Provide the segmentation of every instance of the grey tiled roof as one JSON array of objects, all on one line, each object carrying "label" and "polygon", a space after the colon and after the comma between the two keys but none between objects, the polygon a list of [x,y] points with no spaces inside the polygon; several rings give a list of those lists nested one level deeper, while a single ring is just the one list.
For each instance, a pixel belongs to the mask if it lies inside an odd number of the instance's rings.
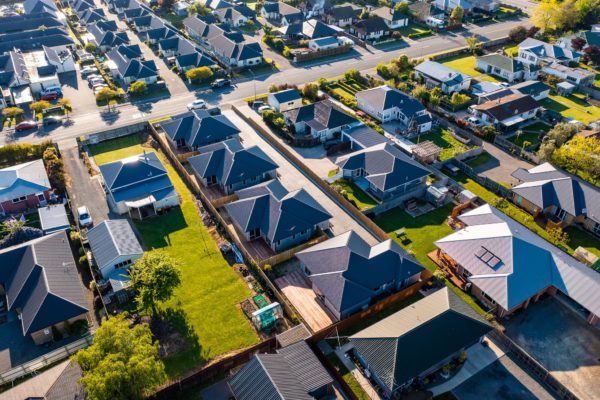
[{"label": "grey tiled roof", "polygon": [[5,168],[0,170],[0,203],[6,201],[16,198],[45,191],[51,188],[47,174],[42,159],[32,161]]},{"label": "grey tiled roof", "polygon": [[385,85],[356,92],[356,98],[364,100],[377,109],[383,111],[396,107],[408,118],[413,117],[416,113],[424,111],[425,107],[416,99],[394,88]]},{"label": "grey tiled roof", "polygon": [[388,32],[390,28],[386,24],[384,20],[380,17],[376,16],[375,17],[371,17],[367,19],[356,22],[353,26],[357,31],[367,34],[381,31]]},{"label": "grey tiled roof", "polygon": [[327,100],[323,100],[315,103],[310,104],[284,112],[283,115],[292,123],[304,122],[308,124],[313,121],[317,122],[321,129],[331,129],[350,124],[355,123],[357,120],[349,115],[335,108],[331,102]]},{"label": "grey tiled roof", "polygon": [[106,220],[97,225],[88,232],[88,238],[92,252],[96,263],[101,269],[114,261],[117,257],[124,256],[128,256],[143,255],[143,250],[127,219],[116,219],[114,220]]},{"label": "grey tiled roof", "polygon": [[34,30],[42,26],[48,28],[65,26],[62,22],[57,19],[50,13],[45,12],[40,14],[0,17],[0,33]]},{"label": "grey tiled roof", "polygon": [[426,61],[415,66],[415,70],[431,78],[441,82],[453,85],[462,82],[471,78],[469,75],[460,72],[456,70],[434,61]]},{"label": "grey tiled roof", "polygon": [[368,126],[364,124],[359,124],[359,125],[343,130],[344,134],[350,137],[363,149],[384,143],[388,143],[388,139],[374,130]]},{"label": "grey tiled roof", "polygon": [[283,103],[301,99],[301,95],[299,91],[296,89],[291,88],[293,89],[289,89],[276,92],[271,94],[279,103]]},{"label": "grey tiled roof", "polygon": [[203,146],[221,141],[238,135],[240,131],[226,116],[220,115],[210,115],[206,110],[198,110],[183,114],[169,121],[161,122],[160,125],[165,132],[173,141],[184,140],[187,146],[192,147],[196,147]]},{"label": "grey tiled roof", "polygon": [[497,99],[473,106],[474,109],[480,112],[487,114],[499,121],[503,121],[519,114],[538,109],[541,105],[533,97],[519,93],[516,93],[501,97]]},{"label": "grey tiled roof", "polygon": [[533,38],[528,38],[519,44],[519,50],[527,50],[542,58],[552,58],[561,61],[566,61],[579,58],[582,55],[577,52],[568,50],[557,45],[550,44]]}]

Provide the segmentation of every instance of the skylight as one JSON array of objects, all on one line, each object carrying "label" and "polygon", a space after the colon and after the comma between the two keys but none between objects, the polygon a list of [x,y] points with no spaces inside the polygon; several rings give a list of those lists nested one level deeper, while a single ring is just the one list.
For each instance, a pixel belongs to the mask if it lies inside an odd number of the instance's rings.
[{"label": "skylight", "polygon": [[501,265],[502,263],[501,259],[495,255],[485,247],[481,246],[479,250],[475,254],[477,258],[478,258],[488,266],[493,269],[495,269]]}]

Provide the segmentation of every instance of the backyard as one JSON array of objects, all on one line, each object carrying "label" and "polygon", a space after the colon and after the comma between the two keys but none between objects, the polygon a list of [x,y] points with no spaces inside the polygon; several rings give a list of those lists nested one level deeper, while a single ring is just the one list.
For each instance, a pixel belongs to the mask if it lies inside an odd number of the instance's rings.
[{"label": "backyard", "polygon": [[466,161],[466,164],[470,166],[472,168],[477,168],[488,163],[492,158],[490,154],[485,151],[475,157],[470,159],[471,160]]},{"label": "backyard", "polygon": [[585,95],[579,93],[575,93],[568,97],[550,94],[548,98],[542,101],[542,105],[546,108],[560,113],[563,117],[572,118],[584,123],[590,123],[596,120],[600,119],[600,108],[589,104],[585,99]]},{"label": "backyard", "polygon": [[369,209],[376,206],[377,202],[354,183],[343,179],[337,179],[332,185],[334,188],[349,200],[352,200],[361,211]]},{"label": "backyard", "polygon": [[471,147],[464,144],[452,136],[448,130],[441,128],[435,128],[432,132],[418,136],[411,140],[417,144],[424,141],[431,141],[441,148],[440,159],[442,161],[453,157],[458,154],[468,151]]},{"label": "backyard", "polygon": [[331,353],[326,356],[329,361],[339,373],[343,379],[348,385],[356,397],[360,400],[370,400],[370,398],[353,375],[348,370],[338,358],[335,353]]},{"label": "backyard", "polygon": [[472,77],[477,77],[480,79],[493,82],[499,82],[495,77],[484,74],[480,72],[475,69],[476,61],[475,56],[471,55],[467,55],[465,56],[457,56],[445,59],[440,60],[439,62],[444,65],[451,68],[468,75]]},{"label": "backyard", "polygon": [[[159,217],[135,223],[147,249],[161,249],[179,260],[182,265],[182,284],[176,290],[172,299],[162,305],[161,311],[188,340],[186,349],[168,358],[165,362],[169,376],[174,377],[221,354],[258,343],[258,338],[249,322],[237,307],[238,303],[252,294],[239,278],[223,257],[209,234],[198,213],[192,195],[182,180],[167,160],[159,154],[181,199],[181,207]],[[139,136],[130,136],[91,146],[91,151],[98,165],[151,150],[150,148],[142,148]]]}]

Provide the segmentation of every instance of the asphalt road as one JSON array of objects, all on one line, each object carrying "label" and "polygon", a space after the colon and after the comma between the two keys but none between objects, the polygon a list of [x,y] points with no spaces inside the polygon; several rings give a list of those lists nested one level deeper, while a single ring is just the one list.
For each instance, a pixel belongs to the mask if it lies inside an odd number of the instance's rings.
[{"label": "asphalt road", "polygon": [[[58,141],[122,126],[184,112],[186,104],[197,98],[201,98],[211,105],[234,101],[268,91],[269,85],[282,83],[301,84],[316,80],[321,77],[331,77],[340,75],[349,69],[354,68],[366,73],[375,74],[374,68],[377,64],[404,54],[411,58],[417,58],[465,46],[465,38],[474,34],[481,42],[497,39],[506,36],[511,29],[518,25],[529,25],[529,18],[522,18],[478,27],[472,25],[461,31],[443,34],[399,45],[393,48],[354,51],[348,55],[330,60],[321,61],[291,69],[254,75],[254,79],[246,78],[235,81],[233,87],[215,91],[208,89],[191,92],[175,92],[170,97],[152,100],[146,99],[140,102],[128,104],[117,107],[118,112],[107,112],[105,108],[99,109],[91,109],[87,112],[79,112],[62,127],[56,127],[51,130],[28,131],[17,134],[9,134],[5,133],[0,135],[0,145],[15,142],[39,142],[49,138]],[[74,108],[78,103],[73,99]]]}]

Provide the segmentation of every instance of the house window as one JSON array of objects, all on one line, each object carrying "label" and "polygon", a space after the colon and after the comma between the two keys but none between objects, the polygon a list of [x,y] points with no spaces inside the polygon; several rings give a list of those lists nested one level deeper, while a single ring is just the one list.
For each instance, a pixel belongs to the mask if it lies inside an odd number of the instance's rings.
[{"label": "house window", "polygon": [[592,232],[598,235],[600,235],[600,223],[595,223],[592,227]]},{"label": "house window", "polygon": [[46,199],[44,194],[42,193],[41,193],[37,195],[39,201],[45,201]]},{"label": "house window", "polygon": [[12,200],[12,203],[18,203],[26,200],[27,196],[22,196],[17,198],[16,198]]},{"label": "house window", "polygon": [[486,292],[481,291],[482,296],[487,300],[493,305],[496,305],[496,303],[490,296],[485,293]]},{"label": "house window", "polygon": [[557,208],[555,212],[555,215],[558,219],[563,220],[565,219],[567,215],[566,211],[560,208]]}]

